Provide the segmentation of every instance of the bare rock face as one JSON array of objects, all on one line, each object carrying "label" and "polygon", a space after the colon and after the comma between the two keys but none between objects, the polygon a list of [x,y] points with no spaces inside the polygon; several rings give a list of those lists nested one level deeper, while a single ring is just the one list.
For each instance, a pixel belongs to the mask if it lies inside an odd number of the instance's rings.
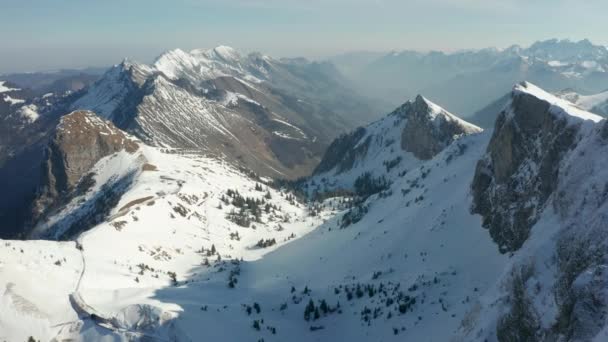
[{"label": "bare rock face", "polygon": [[413,153],[418,159],[425,160],[430,159],[440,152],[457,138],[461,135],[481,132],[481,129],[460,119],[419,95],[413,102],[407,102],[397,110],[407,119],[407,123],[402,132],[401,146],[403,150]]},{"label": "bare rock face", "polygon": [[515,87],[513,91],[510,104],[500,114],[495,125],[495,129],[484,158],[478,162],[472,185],[473,200],[472,211],[483,216],[483,226],[489,229],[491,235],[502,253],[519,249],[528,237],[531,229],[550,196],[557,188],[560,163],[564,155],[576,145],[580,128],[585,119],[570,115],[567,111],[572,110],[567,102],[556,98],[528,83],[524,83]]},{"label": "bare rock face", "polygon": [[460,137],[464,135],[479,133],[482,129],[459,118],[419,95],[414,101],[408,101],[383,118],[365,127],[361,127],[348,134],[344,134],[335,140],[327,150],[322,161],[315,170],[315,174],[327,173],[333,170],[338,174],[352,169],[355,164],[363,165],[372,163],[373,154],[388,150],[393,150],[392,143],[400,141],[401,151],[410,152],[419,160],[427,160],[431,159]]},{"label": "bare rock face", "polygon": [[33,216],[35,221],[55,204],[60,197],[72,191],[93,166],[102,158],[122,150],[133,153],[139,148],[138,144],[110,122],[103,120],[94,113],[89,111],[75,111],[63,117],[57,127],[53,136],[46,149],[46,157],[44,164],[40,191],[33,205]]}]

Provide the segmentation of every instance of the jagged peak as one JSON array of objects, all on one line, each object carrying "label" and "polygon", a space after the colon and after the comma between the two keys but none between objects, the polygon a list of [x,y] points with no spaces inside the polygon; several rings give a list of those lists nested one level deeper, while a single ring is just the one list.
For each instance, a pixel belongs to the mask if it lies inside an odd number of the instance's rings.
[{"label": "jagged peak", "polygon": [[155,63],[159,61],[160,59],[160,61],[168,59],[173,59],[186,58],[191,57],[191,54],[179,48],[174,48],[176,49],[171,49],[163,52],[155,59]]},{"label": "jagged peak", "polygon": [[439,115],[444,115],[455,116],[444,109],[423,96],[419,94],[415,98],[414,102],[417,108],[424,108],[429,115],[433,118],[435,118]]},{"label": "jagged peak", "polygon": [[231,47],[223,45],[221,45],[214,48],[213,51],[214,52],[223,59],[231,61],[240,59],[240,55],[238,51],[235,49]]},{"label": "jagged peak", "polygon": [[194,49],[189,53],[199,59],[206,59],[216,61],[220,61],[230,63],[234,63],[239,62],[242,58],[241,54],[235,49],[229,46],[224,45],[220,45],[210,49]]},{"label": "jagged peak", "polygon": [[113,66],[113,68],[120,70],[130,70],[134,68],[140,70],[151,70],[151,68],[147,65],[139,62],[128,57],[125,57],[120,63]]},{"label": "jagged peak", "polygon": [[550,46],[569,45],[567,46],[575,45],[587,48],[604,48],[601,46],[595,45],[587,38],[579,40],[572,40],[568,38],[562,39],[556,38],[552,38],[554,39],[549,39],[537,41],[532,44],[529,48],[538,48],[543,47]]},{"label": "jagged peak", "polygon": [[459,118],[421,95],[417,95],[415,99],[407,102],[390,114],[403,118],[405,123],[401,136],[401,146],[405,151],[413,153],[418,159],[427,160],[432,158],[460,136],[478,133],[482,131],[482,129]]},{"label": "jagged peak", "polygon": [[195,69],[199,65],[199,61],[193,55],[178,48],[171,50],[165,52],[158,57],[153,64],[155,69],[163,73],[168,77],[174,79],[179,77],[180,72],[184,69]]},{"label": "jagged peak", "polygon": [[124,57],[122,61],[118,64],[115,66],[120,66],[122,68],[127,68],[133,65],[135,63],[128,57]]},{"label": "jagged peak", "polygon": [[437,127],[442,122],[446,121],[455,123],[462,127],[467,134],[481,132],[481,128],[462,119],[441,107],[427,98],[419,94],[417,95],[413,101],[408,101],[394,112],[406,118],[412,118],[414,117],[419,120],[427,120],[434,123]]},{"label": "jagged peak", "polygon": [[525,81],[514,86],[512,93],[512,97],[515,98],[519,96],[528,96],[548,104],[551,106],[550,112],[555,116],[566,119],[570,122],[590,121],[597,122],[601,121],[604,118],[586,111],[566,100],[549,93],[537,86],[529,82]]},{"label": "jagged peak", "polygon": [[114,80],[119,78],[125,73],[129,74],[130,78],[139,85],[142,85],[147,77],[151,75],[155,71],[151,67],[145,64],[140,63],[127,57],[120,62],[109,69],[105,73],[98,82],[101,81],[111,79],[109,80]]}]

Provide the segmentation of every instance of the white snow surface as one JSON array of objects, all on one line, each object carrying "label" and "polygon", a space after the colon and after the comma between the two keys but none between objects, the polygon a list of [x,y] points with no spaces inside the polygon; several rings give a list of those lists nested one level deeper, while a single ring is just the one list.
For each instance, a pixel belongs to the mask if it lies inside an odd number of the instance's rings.
[{"label": "white snow surface", "polygon": [[5,102],[9,103],[11,105],[21,104],[25,102],[25,100],[21,99],[13,98],[10,96],[5,94],[3,98]]},{"label": "white snow surface", "polygon": [[580,96],[576,104],[587,110],[590,110],[599,105],[603,103],[608,102],[608,91],[604,92],[592,95],[584,96]]},{"label": "white snow surface", "polygon": [[597,122],[601,121],[603,119],[601,116],[593,114],[576,106],[572,103],[549,93],[529,82],[523,82],[523,83],[516,85],[513,90],[514,94],[529,94],[550,104],[552,109],[552,113],[556,115],[561,115],[561,117],[566,118],[572,122],[588,121]]},{"label": "white snow surface", "polygon": [[32,123],[39,119],[40,114],[38,112],[38,107],[34,104],[28,104],[30,105],[25,105],[21,107],[17,110],[17,112],[21,117],[23,119],[29,123]]},{"label": "white snow surface", "polygon": [[21,90],[17,88],[11,88],[5,85],[6,81],[0,81],[0,93],[12,91]]},{"label": "white snow surface", "polygon": [[461,119],[457,116],[453,114],[431,101],[424,97],[419,95],[429,108],[429,116],[432,120],[436,126],[439,126],[441,120],[456,122],[462,127],[464,127],[467,133],[473,133],[480,132],[482,129],[466,121]]},{"label": "white snow surface", "polygon": [[[102,160],[93,168],[99,185],[114,177],[136,172],[135,179],[105,222],[81,235],[76,242],[3,241],[9,248],[0,249],[0,287],[11,287],[2,297],[0,312],[0,339],[21,340],[31,335],[43,340],[54,338],[73,338],[77,340],[125,340],[130,336],[164,338],[174,337],[180,341],[211,339],[238,340],[251,339],[307,341],[313,339],[385,340],[394,336],[393,327],[407,328],[398,335],[414,339],[445,340],[455,332],[470,303],[462,303],[463,299],[491,286],[499,275],[506,260],[497,250],[475,216],[468,214],[468,183],[476,161],[482,153],[488,135],[475,135],[462,140],[470,148],[448,163],[445,159],[459,147],[454,146],[395,181],[392,188],[395,194],[384,199],[374,196],[368,200],[370,211],[360,222],[345,229],[338,229],[339,220],[345,209],[340,198],[326,199],[319,215],[311,216],[308,206],[297,201],[291,204],[286,194],[263,185],[263,191],[254,191],[256,182],[221,162],[196,155],[165,153],[146,145],[135,155],[120,153]],[[399,314],[395,308],[385,309],[372,325],[362,324],[361,310],[378,305],[381,295],[348,300],[343,286],[357,283],[387,286],[392,291],[398,283],[403,292],[429,304],[414,306],[409,313]],[[239,227],[225,217],[235,207],[220,201],[228,189],[235,189],[245,196],[262,198],[268,190],[277,209],[263,214],[255,229]],[[342,314],[334,313],[310,322],[303,321],[304,306],[311,300],[325,299],[331,307],[340,302]],[[60,216],[83,209],[81,204],[101,189],[97,184],[91,191],[71,202]],[[254,247],[259,240],[274,238],[277,244],[268,248]],[[258,302],[262,311],[248,315],[243,304],[251,306]],[[421,186],[404,197],[400,189],[410,188],[415,179]],[[227,287],[230,272],[237,272],[235,289]],[[265,319],[260,332],[251,327],[253,319]],[[212,245],[224,261],[217,262],[217,255],[205,256]],[[156,166],[157,171],[140,171],[144,162]],[[323,330],[311,331],[309,326],[324,326]],[[172,285],[170,272],[175,272],[176,284]],[[437,329],[437,319],[442,321],[442,329]],[[413,202],[421,194],[425,200]],[[415,284],[418,290],[407,291]],[[389,310],[394,318],[386,319]],[[211,266],[204,266],[206,257]],[[302,293],[307,286],[311,293]],[[277,329],[273,335],[268,328]]]},{"label": "white snow surface", "polygon": [[575,104],[585,110],[593,112],[600,114],[604,116],[608,116],[608,91],[602,92],[597,94],[589,95],[582,95],[571,91],[566,92],[558,93],[558,96],[567,100]]}]

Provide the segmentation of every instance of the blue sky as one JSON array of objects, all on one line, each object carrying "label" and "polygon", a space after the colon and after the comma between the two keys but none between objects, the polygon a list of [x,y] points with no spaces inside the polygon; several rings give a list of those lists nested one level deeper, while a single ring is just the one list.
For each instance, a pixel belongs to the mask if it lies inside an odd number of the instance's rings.
[{"label": "blue sky", "polygon": [[101,66],[117,63],[125,56],[148,63],[164,50],[178,47],[188,49],[224,44],[246,51],[258,50],[276,56],[295,56],[320,57],[356,50],[384,51],[406,49],[428,50],[435,49],[447,51],[466,48],[478,48],[490,46],[504,47],[514,43],[526,45],[536,40],[551,38],[590,39],[595,43],[608,44],[608,19],[608,1],[604,0],[177,0],[170,1],[152,0],[0,0],[0,72],[40,70],[67,67]]}]

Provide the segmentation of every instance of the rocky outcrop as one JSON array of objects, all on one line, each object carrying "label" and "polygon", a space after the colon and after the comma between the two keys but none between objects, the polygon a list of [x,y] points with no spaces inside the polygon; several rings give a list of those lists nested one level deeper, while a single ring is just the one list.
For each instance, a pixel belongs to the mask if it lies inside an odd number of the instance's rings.
[{"label": "rocky outcrop", "polygon": [[409,101],[402,105],[382,119],[343,135],[334,140],[326,152],[322,161],[315,170],[314,174],[318,175],[332,172],[337,175],[356,168],[361,168],[361,174],[372,171],[380,163],[385,165],[387,170],[392,169],[405,157],[406,152],[410,152],[413,156],[406,156],[415,163],[431,159],[460,137],[464,135],[482,132],[481,128],[462,120],[421,96],[419,94],[414,101]]},{"label": "rocky outcrop", "polygon": [[78,186],[87,186],[79,183],[94,165],[102,158],[123,150],[133,154],[139,147],[135,141],[117,128],[111,123],[102,119],[92,112],[88,111],[75,111],[63,117],[58,125],[52,138],[47,146],[42,171],[41,187],[32,208],[33,222],[37,221],[40,217],[53,208],[60,198],[73,190]]},{"label": "rocky outcrop", "polygon": [[461,135],[481,132],[481,129],[460,119],[419,95],[413,102],[407,102],[397,111],[407,119],[407,123],[402,132],[401,141],[401,146],[403,150],[413,153],[418,159],[425,160],[430,159],[440,152],[457,138]]},{"label": "rocky outcrop", "polygon": [[586,121],[596,121],[602,119],[588,113],[583,113],[568,102],[557,98],[528,83],[522,83],[514,88],[511,98],[511,103],[500,114],[495,125],[495,129],[484,158],[478,162],[472,185],[473,200],[472,211],[483,216],[483,226],[489,229],[491,236],[498,245],[501,252],[515,251],[521,247],[528,237],[532,226],[537,220],[548,199],[557,187],[560,163],[564,155],[576,145],[581,127]]}]

